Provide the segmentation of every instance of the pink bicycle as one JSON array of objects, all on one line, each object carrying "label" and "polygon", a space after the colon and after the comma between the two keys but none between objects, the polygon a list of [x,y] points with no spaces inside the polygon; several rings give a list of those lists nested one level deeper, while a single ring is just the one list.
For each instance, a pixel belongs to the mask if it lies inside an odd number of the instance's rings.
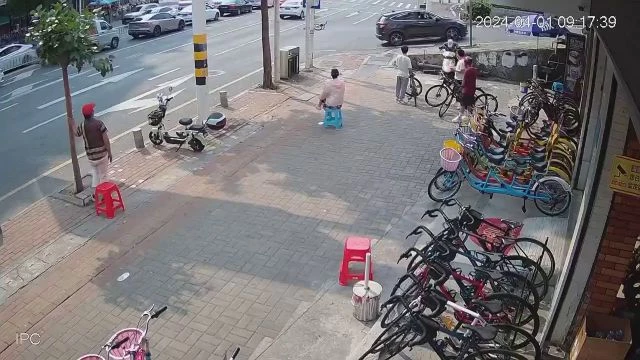
[{"label": "pink bicycle", "polygon": [[[113,335],[102,349],[107,351],[107,359],[101,356],[100,353],[96,354],[85,355],[77,360],[152,360],[149,348],[149,343],[147,337],[150,320],[158,318],[167,309],[166,305],[157,311],[153,312],[155,305],[152,305],[149,309],[143,312],[135,328],[127,328],[120,330]],[[144,320],[144,328],[139,327]]]}]

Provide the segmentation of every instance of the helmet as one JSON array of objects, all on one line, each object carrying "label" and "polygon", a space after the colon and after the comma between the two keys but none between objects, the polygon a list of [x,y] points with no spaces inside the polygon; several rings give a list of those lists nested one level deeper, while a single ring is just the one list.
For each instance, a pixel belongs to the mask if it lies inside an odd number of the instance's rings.
[{"label": "helmet", "polygon": [[213,112],[215,113],[210,114],[205,123],[210,130],[219,130],[223,129],[226,125],[227,121],[226,117],[224,114],[217,112]]}]

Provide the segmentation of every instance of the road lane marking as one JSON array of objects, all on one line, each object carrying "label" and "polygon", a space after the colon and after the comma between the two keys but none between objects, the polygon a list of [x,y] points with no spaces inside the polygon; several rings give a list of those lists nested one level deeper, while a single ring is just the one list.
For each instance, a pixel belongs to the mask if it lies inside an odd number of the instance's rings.
[{"label": "road lane marking", "polygon": [[42,122],[31,127],[21,132],[24,134],[36,129],[40,127],[58,119],[62,117],[66,116],[66,112],[64,113],[59,115],[46,121]]},{"label": "road lane marking", "polygon": [[[89,78],[100,75],[102,74],[100,72],[96,72],[96,73],[91,74],[87,76]],[[113,71],[114,70],[120,67],[121,66],[117,65],[113,67]]]},{"label": "road lane marking", "polygon": [[[133,70],[125,73],[110,77],[105,78],[98,83],[84,88],[74,92],[71,95],[72,97],[94,89],[109,83],[115,83],[120,81],[138,72],[143,70],[145,68],[138,68],[140,69]],[[61,97],[59,98],[44,104],[37,107],[37,109],[41,110],[57,103],[65,100],[65,97]]]},{"label": "road lane marking", "polygon": [[[250,24],[221,33],[217,33],[209,37],[208,38],[208,39],[217,37],[235,32],[235,31],[240,30],[251,27],[256,25],[261,24],[261,22],[258,22]],[[181,48],[187,46],[192,46],[192,42],[191,42],[184,44],[152,54],[152,56],[158,55],[161,54]]]},{"label": "road lane marking", "polygon": [[[412,4],[407,4],[406,9],[410,9],[412,6]],[[413,6],[415,6],[414,4]]]},{"label": "road lane marking", "polygon": [[14,103],[14,104],[8,106],[1,109],[0,108],[0,112],[5,111],[3,110],[7,110],[18,105],[18,103]]},{"label": "road lane marking", "polygon": [[325,8],[323,9],[318,10],[317,9],[316,14],[321,13],[329,10]]},{"label": "road lane marking", "polygon": [[124,58],[128,59],[132,58],[139,57],[144,54],[141,52],[137,52],[139,53],[135,53]]},{"label": "road lane marking", "polygon": [[381,0],[377,0],[371,4],[375,5],[381,2]]},{"label": "road lane marking", "polygon": [[398,9],[399,8],[403,6],[403,2],[402,4],[401,2],[397,4]]},{"label": "road lane marking", "polygon": [[[70,159],[52,168],[40,175],[28,181],[22,185],[1,196],[0,201],[1,202],[12,196],[42,179],[72,163]],[[223,85],[209,92],[211,94],[224,88],[234,84],[251,76],[263,70],[263,68],[261,67],[233,81]],[[114,142],[124,136],[129,134],[132,130],[143,126],[147,124],[147,121],[146,121],[112,138],[111,141]],[[78,159],[86,156],[86,151],[78,155]],[[178,109],[174,108],[166,112],[170,114]],[[187,103],[192,103],[196,101],[196,98]],[[186,103],[179,106],[179,108],[186,106]]]},{"label": "road lane marking", "polygon": [[365,21],[377,15],[376,13],[372,13],[371,15],[364,18],[360,20],[353,23],[355,25]]},{"label": "road lane marking", "polygon": [[346,16],[345,18],[349,18],[359,14],[359,12],[357,11],[355,12],[354,12]]},{"label": "road lane marking", "polygon": [[[7,97],[8,99],[0,101],[0,105],[1,104],[7,103],[15,99],[34,92],[48,86],[62,82],[62,78],[55,80],[50,82],[34,88],[32,86],[41,82],[41,81],[24,86],[15,90],[8,94],[1,97],[0,98],[4,98]],[[69,80],[82,75],[86,74],[83,72],[68,76]],[[27,87],[32,87],[27,91],[18,93],[14,95],[14,93]]]},{"label": "road lane marking", "polygon": [[148,79],[148,81],[152,81],[161,77],[167,75],[176,71],[180,70],[180,68],[177,68],[170,70],[166,72],[155,76]]}]

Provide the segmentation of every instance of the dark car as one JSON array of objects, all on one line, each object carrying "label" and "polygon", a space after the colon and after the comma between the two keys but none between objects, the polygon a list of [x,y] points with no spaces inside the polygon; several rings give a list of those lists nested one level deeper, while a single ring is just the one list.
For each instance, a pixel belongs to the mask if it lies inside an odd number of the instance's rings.
[{"label": "dark car", "polygon": [[376,37],[381,40],[388,42],[394,46],[398,46],[411,39],[418,39],[441,38],[458,40],[467,35],[467,25],[462,21],[457,19],[445,18],[423,10],[411,10],[407,11],[400,11],[383,14],[379,19],[376,25]]},{"label": "dark car", "polygon": [[252,12],[253,7],[251,2],[246,0],[222,0],[218,6],[219,11],[221,16],[228,14],[239,15],[243,13],[248,13]]}]

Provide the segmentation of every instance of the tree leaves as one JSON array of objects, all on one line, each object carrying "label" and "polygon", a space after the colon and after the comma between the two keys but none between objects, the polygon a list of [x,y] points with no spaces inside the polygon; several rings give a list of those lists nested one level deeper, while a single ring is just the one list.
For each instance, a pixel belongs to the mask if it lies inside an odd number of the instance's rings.
[{"label": "tree leaves", "polygon": [[89,30],[95,26],[96,15],[88,10],[81,14],[67,4],[64,0],[60,0],[49,7],[38,5],[32,13],[33,22],[27,35],[28,40],[38,43],[40,47],[40,56],[43,61],[52,64],[56,64],[62,67],[74,66],[80,72],[86,63],[91,64],[104,76],[113,70],[110,59],[94,59],[97,52],[95,40]]}]

